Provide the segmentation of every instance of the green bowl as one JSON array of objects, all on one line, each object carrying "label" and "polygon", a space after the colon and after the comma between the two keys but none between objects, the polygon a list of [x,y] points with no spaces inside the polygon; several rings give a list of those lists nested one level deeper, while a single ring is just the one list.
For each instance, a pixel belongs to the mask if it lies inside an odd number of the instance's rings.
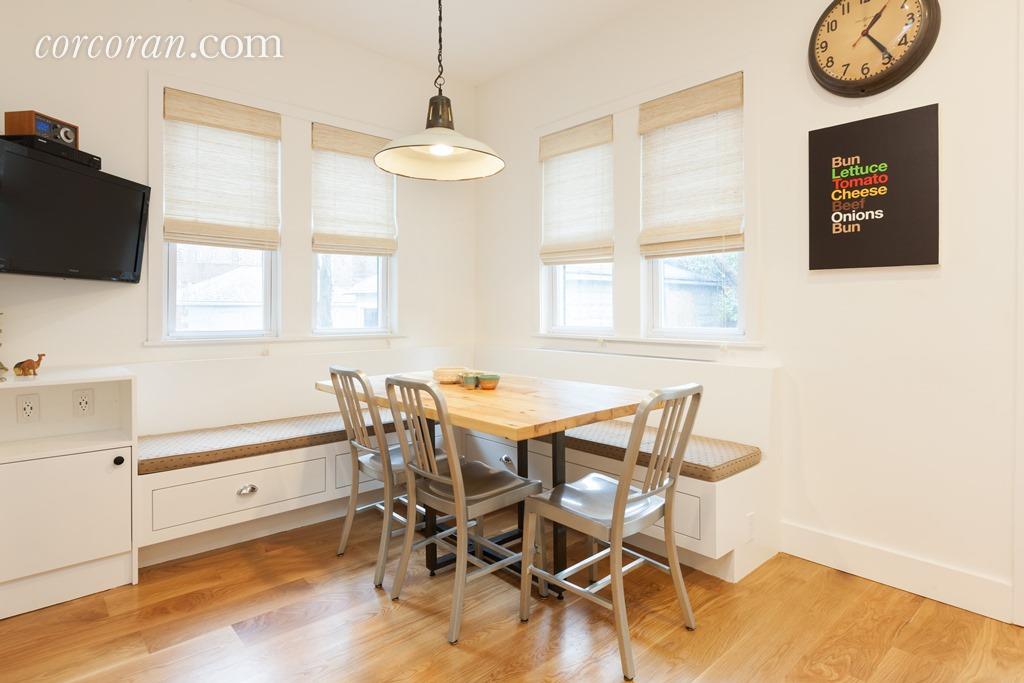
[{"label": "green bowl", "polygon": [[495,373],[484,373],[477,376],[477,383],[479,388],[485,390],[493,390],[498,386],[500,379],[500,375]]}]

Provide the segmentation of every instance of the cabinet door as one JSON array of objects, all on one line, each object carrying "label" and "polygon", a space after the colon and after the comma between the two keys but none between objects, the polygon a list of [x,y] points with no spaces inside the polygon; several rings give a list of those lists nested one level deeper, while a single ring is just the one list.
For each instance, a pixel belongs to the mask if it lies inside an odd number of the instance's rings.
[{"label": "cabinet door", "polygon": [[[131,551],[131,448],[121,448],[0,465],[0,582]],[[123,458],[122,465],[114,464],[117,457]]]}]

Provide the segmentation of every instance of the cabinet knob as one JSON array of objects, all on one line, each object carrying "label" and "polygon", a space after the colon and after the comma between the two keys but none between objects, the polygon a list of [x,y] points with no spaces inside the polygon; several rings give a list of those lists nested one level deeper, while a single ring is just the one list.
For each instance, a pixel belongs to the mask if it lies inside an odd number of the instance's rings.
[{"label": "cabinet knob", "polygon": [[113,463],[115,466],[119,466],[123,464],[125,462],[125,458],[122,456],[118,455],[113,459]]},{"label": "cabinet knob", "polygon": [[236,495],[243,496],[255,494],[258,490],[258,487],[254,484],[247,484],[239,489]]}]

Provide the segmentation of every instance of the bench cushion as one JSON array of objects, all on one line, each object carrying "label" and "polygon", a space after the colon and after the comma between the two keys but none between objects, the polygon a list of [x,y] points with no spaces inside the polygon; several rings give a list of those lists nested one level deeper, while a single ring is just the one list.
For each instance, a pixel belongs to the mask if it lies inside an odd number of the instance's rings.
[{"label": "bench cushion", "polygon": [[[759,463],[761,459],[761,451],[757,447],[733,442],[692,435],[688,444],[680,475],[713,483],[734,475]],[[566,447],[572,449],[623,461],[632,427],[631,421],[611,420],[566,430]],[[657,428],[647,427],[642,441],[638,463],[646,467],[657,433]]]},{"label": "bench cushion", "polygon": [[[346,441],[347,437],[339,412],[321,414],[159,435],[141,437],[139,441],[139,475],[149,474],[271,453]],[[390,412],[381,409],[381,419],[386,431],[391,432],[394,428]],[[365,422],[369,425],[371,421],[367,413]]]}]

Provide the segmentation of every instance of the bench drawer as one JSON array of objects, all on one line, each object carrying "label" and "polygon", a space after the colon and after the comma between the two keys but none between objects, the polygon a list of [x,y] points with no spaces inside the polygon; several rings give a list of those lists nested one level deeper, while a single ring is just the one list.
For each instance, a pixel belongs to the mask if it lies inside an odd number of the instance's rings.
[{"label": "bench drawer", "polygon": [[326,457],[161,488],[152,492],[152,522],[154,531],[317,494],[326,492],[327,464]]}]

